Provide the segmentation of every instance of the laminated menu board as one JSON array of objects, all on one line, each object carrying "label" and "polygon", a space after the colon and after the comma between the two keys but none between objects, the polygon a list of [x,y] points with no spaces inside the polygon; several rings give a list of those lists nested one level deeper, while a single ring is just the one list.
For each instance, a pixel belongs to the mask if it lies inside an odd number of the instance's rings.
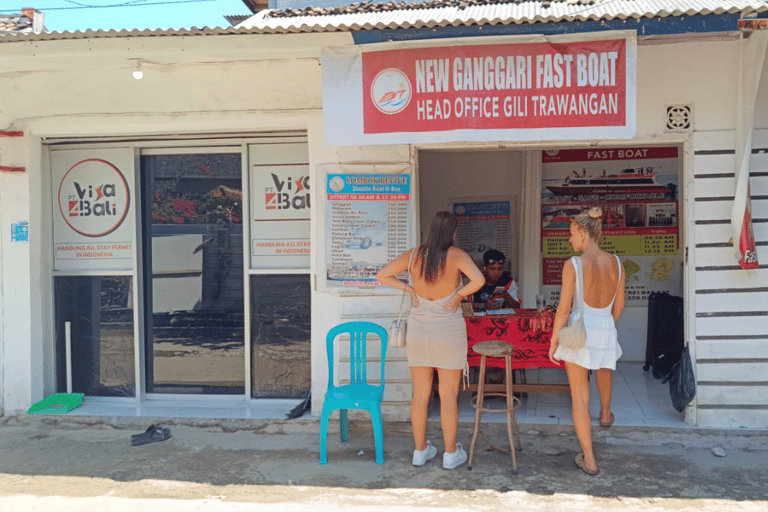
[{"label": "laminated menu board", "polygon": [[328,173],[326,181],[326,207],[325,211],[326,237],[326,286],[333,289],[371,288],[381,285],[374,277],[382,267],[408,249],[411,238],[411,178],[409,174],[354,174]]},{"label": "laminated menu board", "polygon": [[569,241],[571,218],[596,206],[601,206],[603,226],[600,248],[619,256],[623,263],[626,277],[626,306],[644,306],[651,292],[665,291],[678,296],[682,285],[682,262],[680,251],[677,187],[679,152],[677,147],[654,147],[650,148],[609,148],[566,150],[544,152],[542,158],[542,290],[549,302],[556,302],[560,289],[563,264],[574,252]]}]

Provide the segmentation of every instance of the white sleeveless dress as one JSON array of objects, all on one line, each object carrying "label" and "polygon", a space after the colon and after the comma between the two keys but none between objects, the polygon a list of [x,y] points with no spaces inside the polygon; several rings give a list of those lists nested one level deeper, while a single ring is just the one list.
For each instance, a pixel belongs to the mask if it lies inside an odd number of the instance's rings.
[{"label": "white sleeveless dress", "polygon": [[[613,298],[610,304],[604,308],[593,308],[584,301],[584,323],[587,335],[585,347],[579,350],[575,350],[559,347],[555,352],[554,357],[560,360],[567,361],[592,370],[604,368],[615,370],[617,360],[622,356],[622,350],[618,342],[617,331],[612,314],[612,307],[618,291],[619,282]],[[582,300],[583,292],[579,287],[577,278],[573,301]],[[579,314],[576,308],[572,307],[571,322],[578,320]],[[621,260],[614,254],[619,266],[619,277],[621,274]]]}]

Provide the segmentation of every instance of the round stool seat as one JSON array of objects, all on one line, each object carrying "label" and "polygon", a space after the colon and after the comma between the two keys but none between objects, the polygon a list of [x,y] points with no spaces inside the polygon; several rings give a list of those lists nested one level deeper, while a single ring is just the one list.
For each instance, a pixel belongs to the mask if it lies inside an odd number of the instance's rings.
[{"label": "round stool seat", "polygon": [[499,341],[485,341],[476,343],[472,346],[472,350],[481,355],[492,357],[502,357],[514,355],[514,347],[510,344]]}]

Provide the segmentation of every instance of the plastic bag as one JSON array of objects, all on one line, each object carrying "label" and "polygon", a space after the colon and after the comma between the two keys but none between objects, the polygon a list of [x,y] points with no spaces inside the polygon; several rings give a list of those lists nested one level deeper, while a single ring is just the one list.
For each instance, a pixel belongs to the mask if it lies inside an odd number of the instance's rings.
[{"label": "plastic bag", "polygon": [[670,395],[673,407],[679,412],[682,412],[695,396],[696,386],[688,345],[683,350],[680,361],[673,366],[672,370],[664,379],[662,383],[669,381],[669,385]]}]

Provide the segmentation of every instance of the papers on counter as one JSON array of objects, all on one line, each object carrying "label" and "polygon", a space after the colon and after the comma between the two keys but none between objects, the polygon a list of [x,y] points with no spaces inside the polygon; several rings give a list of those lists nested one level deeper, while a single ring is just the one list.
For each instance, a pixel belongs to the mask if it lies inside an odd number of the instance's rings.
[{"label": "papers on counter", "polygon": [[514,314],[516,313],[515,309],[511,308],[503,308],[501,309],[491,310],[487,310],[485,313],[489,315],[499,315],[510,314]]}]

